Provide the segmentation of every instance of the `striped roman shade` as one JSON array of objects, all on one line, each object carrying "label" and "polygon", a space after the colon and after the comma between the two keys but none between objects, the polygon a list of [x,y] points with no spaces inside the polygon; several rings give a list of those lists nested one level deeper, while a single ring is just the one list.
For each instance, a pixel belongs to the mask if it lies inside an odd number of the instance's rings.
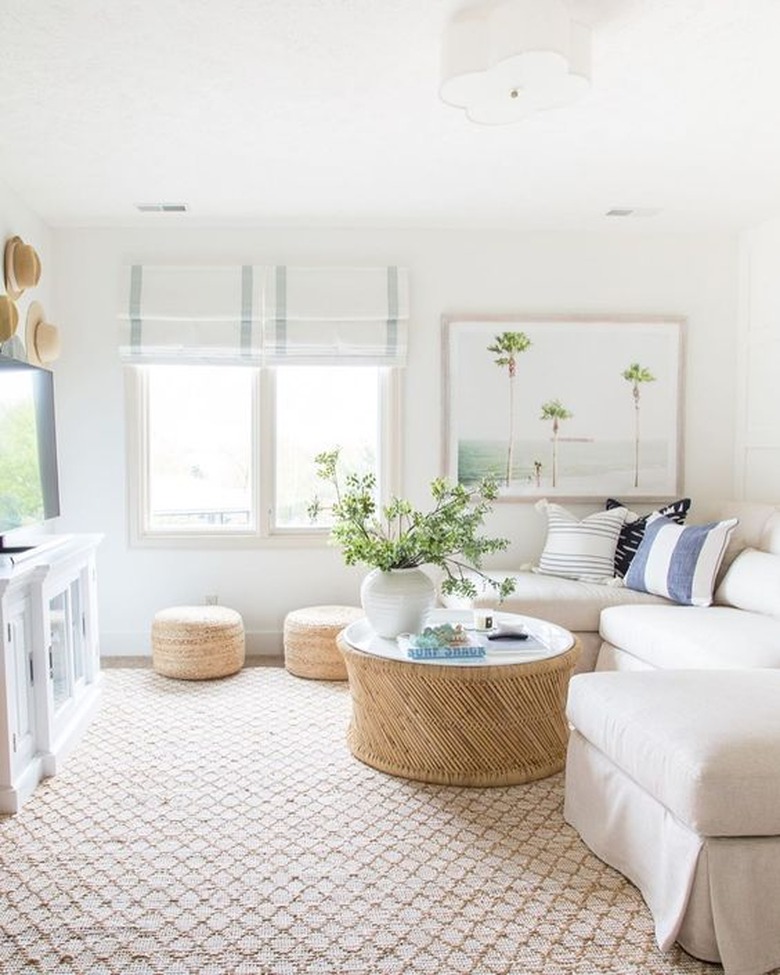
[{"label": "striped roman shade", "polygon": [[129,362],[214,362],[218,363],[378,365],[405,365],[409,311],[408,272],[400,267],[342,267],[235,266],[213,267],[134,265],[124,269],[120,293],[121,355]]},{"label": "striped roman shade", "polygon": [[406,335],[408,315],[408,285],[406,272],[396,267],[378,268],[351,268],[281,267],[273,268],[267,279],[266,314],[264,325],[264,361],[269,364],[349,364],[402,365],[406,357]]},{"label": "striped roman shade", "polygon": [[120,352],[125,359],[140,362],[165,362],[189,360],[220,363],[237,361],[260,362],[262,347],[262,329],[263,271],[252,266],[212,267],[134,265],[124,269],[120,289]]},{"label": "striped roman shade", "polygon": [[621,507],[595,513],[581,520],[560,505],[542,500],[536,504],[536,509],[546,512],[548,521],[547,538],[536,571],[557,576],[602,580],[614,577],[614,555],[619,534],[628,511]]}]

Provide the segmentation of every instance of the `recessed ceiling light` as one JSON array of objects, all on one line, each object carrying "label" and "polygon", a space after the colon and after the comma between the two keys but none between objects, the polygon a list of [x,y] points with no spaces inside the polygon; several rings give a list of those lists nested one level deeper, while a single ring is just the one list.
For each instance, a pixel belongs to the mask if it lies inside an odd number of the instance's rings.
[{"label": "recessed ceiling light", "polygon": [[188,212],[188,205],[183,203],[152,203],[150,204],[136,204],[136,209],[140,212]]}]

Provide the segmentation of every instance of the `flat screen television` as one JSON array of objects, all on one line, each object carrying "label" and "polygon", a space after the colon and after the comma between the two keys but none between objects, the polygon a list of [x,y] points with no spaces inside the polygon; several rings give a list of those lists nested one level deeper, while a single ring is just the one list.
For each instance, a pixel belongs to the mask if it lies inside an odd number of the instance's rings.
[{"label": "flat screen television", "polygon": [[14,542],[6,534],[17,529],[38,525],[60,514],[53,375],[49,370],[0,355],[0,552],[13,550]]}]

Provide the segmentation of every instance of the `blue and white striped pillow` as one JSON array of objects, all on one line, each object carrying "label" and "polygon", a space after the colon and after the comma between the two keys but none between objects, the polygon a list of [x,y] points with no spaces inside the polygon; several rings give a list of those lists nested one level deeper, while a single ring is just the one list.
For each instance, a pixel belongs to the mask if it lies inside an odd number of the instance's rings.
[{"label": "blue and white striped pillow", "polygon": [[738,520],[734,518],[719,522],[683,527],[658,514],[652,514],[648,520],[644,536],[625,576],[625,587],[665,597],[683,605],[706,606],[711,604],[715,578],[729,540]]},{"label": "blue and white striped pillow", "polygon": [[537,510],[546,512],[548,520],[547,539],[536,570],[541,573],[577,579],[586,578],[598,581],[614,578],[614,556],[620,530],[628,513],[627,508],[617,508],[593,514],[581,520],[561,506],[543,499],[536,503]]}]

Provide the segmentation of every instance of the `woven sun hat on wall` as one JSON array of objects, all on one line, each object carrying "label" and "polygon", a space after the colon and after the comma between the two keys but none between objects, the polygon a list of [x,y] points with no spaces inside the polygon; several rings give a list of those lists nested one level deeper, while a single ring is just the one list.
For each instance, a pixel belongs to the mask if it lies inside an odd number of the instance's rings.
[{"label": "woven sun hat on wall", "polygon": [[18,299],[26,289],[33,287],[38,284],[41,272],[41,264],[38,254],[32,246],[25,243],[18,235],[8,239],[5,245],[4,261],[5,283],[7,293],[14,300]]},{"label": "woven sun hat on wall", "polygon": [[60,353],[60,336],[58,326],[48,322],[42,305],[38,302],[32,302],[27,313],[25,336],[27,356],[28,361],[34,365],[45,366],[57,359]]},{"label": "woven sun hat on wall", "polygon": [[5,343],[14,335],[18,326],[19,316],[17,307],[8,295],[0,295],[0,343]]}]

